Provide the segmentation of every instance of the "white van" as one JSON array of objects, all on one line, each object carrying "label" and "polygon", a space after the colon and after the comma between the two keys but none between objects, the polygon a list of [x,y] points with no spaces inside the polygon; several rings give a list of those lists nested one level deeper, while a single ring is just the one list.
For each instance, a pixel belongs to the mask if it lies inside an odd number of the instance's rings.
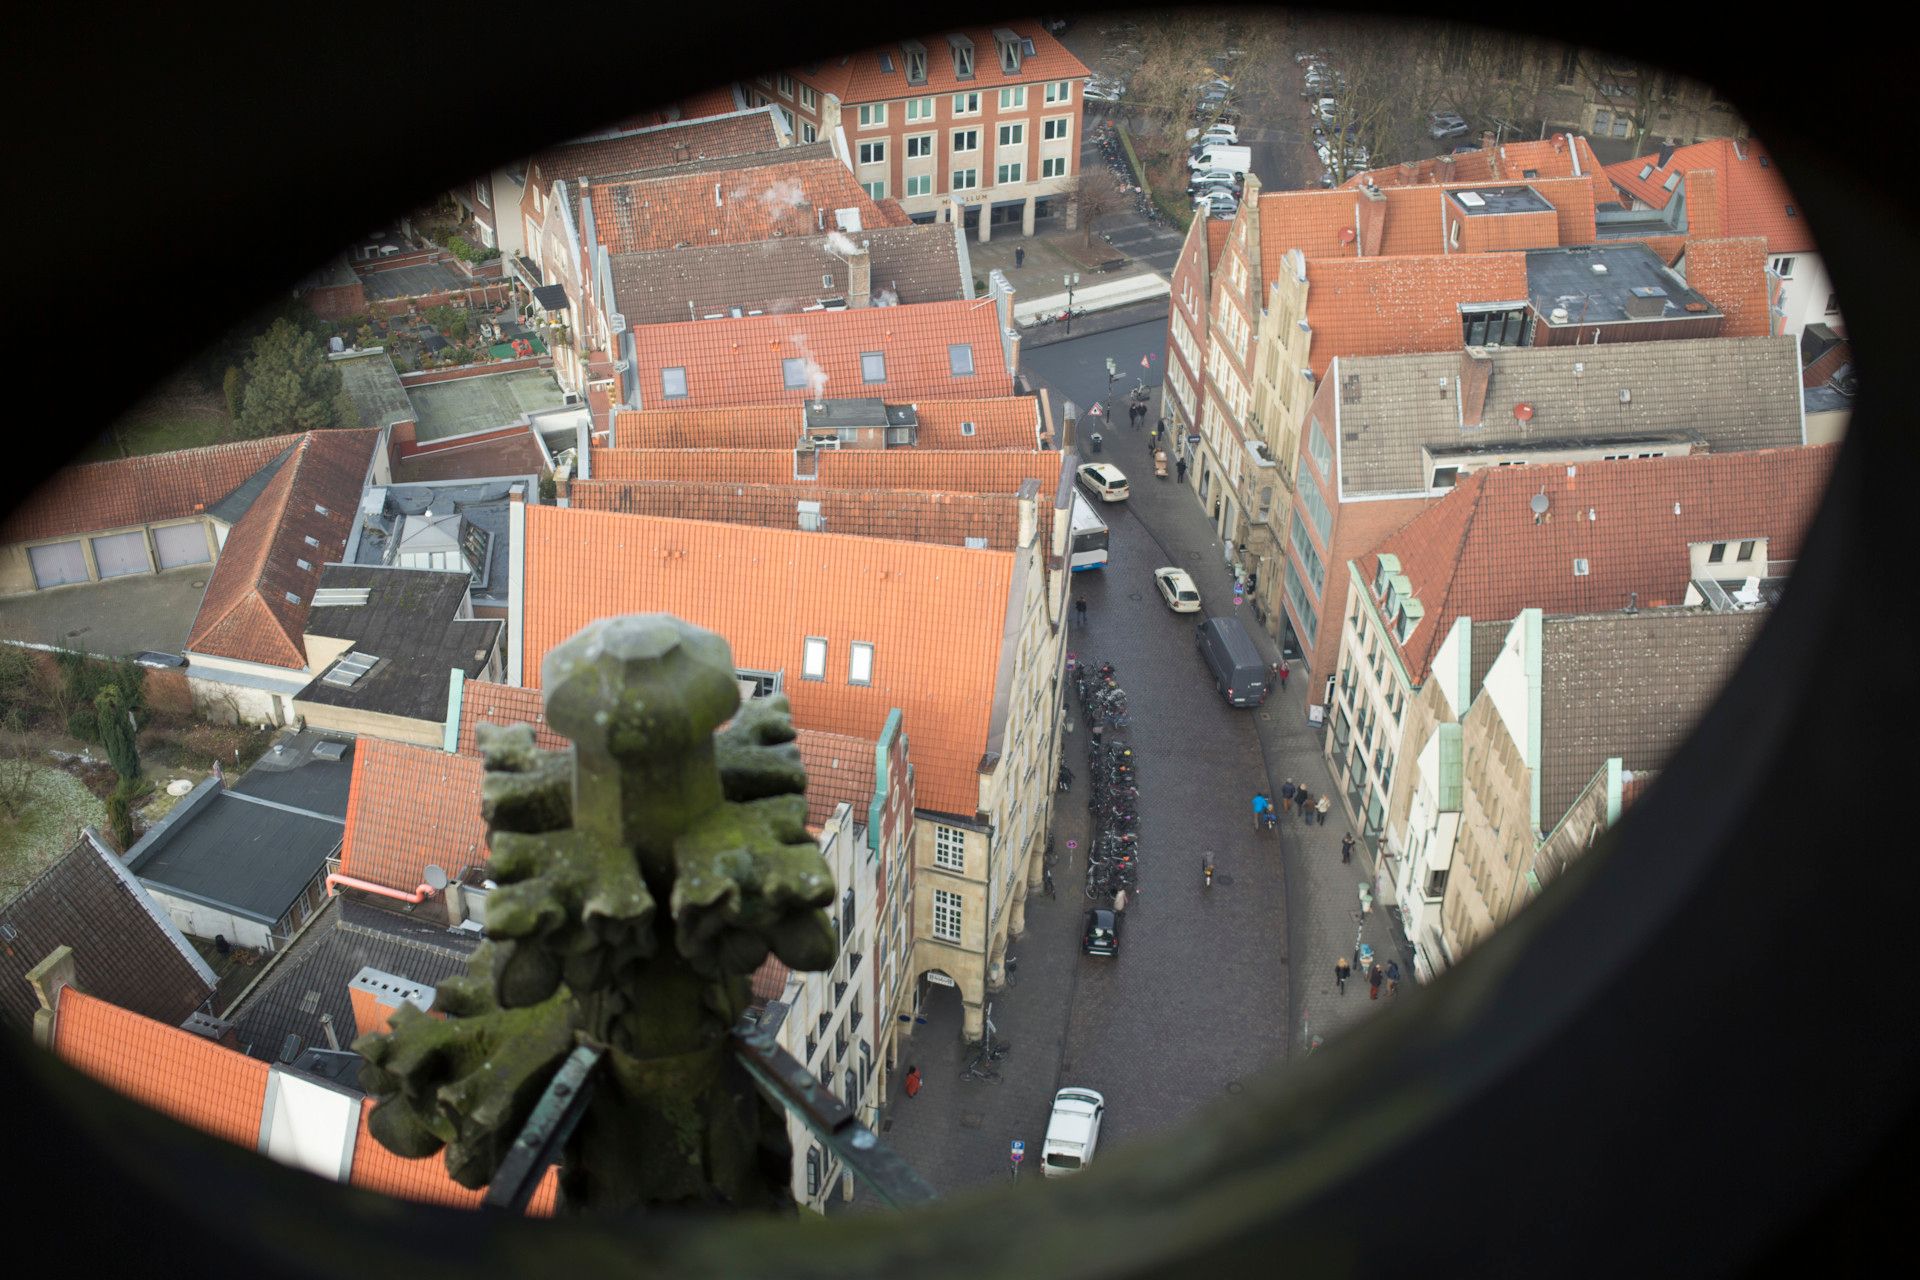
[{"label": "white van", "polygon": [[1070,1086],[1057,1092],[1043,1148],[1042,1171],[1047,1178],[1079,1173],[1095,1156],[1104,1111],[1104,1096],[1095,1090]]},{"label": "white van", "polygon": [[1247,173],[1251,166],[1251,152],[1249,146],[1239,145],[1216,144],[1205,149],[1189,159],[1189,168],[1197,171],[1223,169],[1238,173]]}]

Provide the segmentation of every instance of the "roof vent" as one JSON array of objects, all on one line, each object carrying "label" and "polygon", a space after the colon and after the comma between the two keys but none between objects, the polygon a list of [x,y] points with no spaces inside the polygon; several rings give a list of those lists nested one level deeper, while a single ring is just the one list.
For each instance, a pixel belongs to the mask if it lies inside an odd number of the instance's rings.
[{"label": "roof vent", "polygon": [[1604,275],[1608,273],[1608,267],[1603,263],[1600,262],[1590,263],[1590,269],[1593,274],[1598,275]]},{"label": "roof vent", "polygon": [[1486,206],[1486,200],[1475,191],[1462,191],[1456,193],[1458,201],[1463,205],[1469,208],[1480,208]]},{"label": "roof vent", "polygon": [[1549,318],[1552,324],[1561,325],[1567,324],[1571,316],[1565,307],[1556,307],[1551,310]]},{"label": "roof vent", "polygon": [[1630,389],[1622,388],[1619,392],[1619,400],[1622,405],[1631,403],[1632,397]]}]

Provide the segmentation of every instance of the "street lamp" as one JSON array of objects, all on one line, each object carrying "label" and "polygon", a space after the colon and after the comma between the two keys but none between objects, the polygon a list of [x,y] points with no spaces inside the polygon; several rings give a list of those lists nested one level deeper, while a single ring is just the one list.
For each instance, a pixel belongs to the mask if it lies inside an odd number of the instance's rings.
[{"label": "street lamp", "polygon": [[1070,335],[1073,312],[1073,291],[1079,280],[1079,273],[1071,273],[1062,277],[1067,290],[1068,302],[1066,320],[1066,333]]}]

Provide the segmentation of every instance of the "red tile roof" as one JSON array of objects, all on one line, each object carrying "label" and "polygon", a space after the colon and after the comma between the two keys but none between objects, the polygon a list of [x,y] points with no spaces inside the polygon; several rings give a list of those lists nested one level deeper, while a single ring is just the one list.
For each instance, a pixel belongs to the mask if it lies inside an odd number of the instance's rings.
[{"label": "red tile roof", "polygon": [[[190,1126],[252,1151],[259,1149],[266,1088],[272,1066],[193,1033],[152,1021],[67,987],[60,995],[55,1051],[62,1060],[130,1098]],[[365,1119],[374,1102],[364,1099],[348,1182],[364,1189],[406,1199],[460,1207],[477,1207],[484,1193],[466,1190],[448,1177],[442,1156],[406,1160],[386,1150],[369,1134]],[[557,1194],[557,1170],[550,1168],[529,1204],[528,1213],[546,1217],[554,1211]]]},{"label": "red tile roof", "polygon": [[706,119],[679,121],[565,143],[538,153],[529,162],[529,178],[545,186],[559,179],[571,184],[579,179],[631,173],[699,160],[735,156],[772,150],[781,145],[768,109],[763,108]]},{"label": "red tile roof", "polygon": [[[1641,607],[1681,603],[1690,577],[1689,543],[1765,536],[1771,561],[1794,561],[1820,499],[1839,446],[1830,446],[1565,465],[1486,468],[1472,472],[1452,491],[1355,561],[1362,581],[1372,583],[1380,552],[1394,553],[1425,613],[1400,651],[1413,678],[1424,681],[1433,655],[1457,617],[1506,619],[1531,606],[1553,613],[1603,613],[1625,608],[1634,592]],[[1548,520],[1536,525],[1529,501],[1544,491],[1549,501]],[[1587,560],[1588,573],[1574,575],[1574,559]]]},{"label": "red tile roof", "polygon": [[1308,362],[1317,377],[1324,374],[1334,358],[1459,349],[1462,338],[1459,304],[1469,302],[1525,301],[1528,297],[1526,258],[1522,253],[1309,260],[1307,320],[1312,330]]},{"label": "red tile roof", "polygon": [[816,235],[822,227],[833,228],[838,209],[856,209],[863,228],[906,226],[911,221],[895,202],[876,203],[844,164],[829,154],[795,161],[784,160],[782,151],[741,158],[740,167],[695,173],[595,183],[590,187],[596,238],[612,254],[761,241],[778,237]]},{"label": "red tile roof", "polygon": [[1686,242],[1680,271],[1688,284],[1721,309],[1726,318],[1721,337],[1767,336],[1771,330],[1766,269],[1768,256],[1766,241],[1761,236],[1730,239],[1692,239]]},{"label": "red tile roof", "polygon": [[[864,823],[865,806],[872,794],[876,773],[875,741],[803,728],[796,731],[796,744],[808,773],[808,826],[817,832],[831,816],[835,805],[842,800],[855,804]],[[536,745],[546,749],[567,749],[568,741],[545,725],[543,693],[537,688],[521,688],[486,682],[468,682],[465,686],[458,751],[480,763],[474,728],[480,723],[534,725]]]},{"label": "red tile roof", "polygon": [[1232,228],[1234,221],[1209,218],[1206,222],[1206,246],[1209,271],[1216,269]]},{"label": "red tile roof", "polygon": [[[823,450],[816,452],[817,484],[833,488],[877,488],[976,493],[1017,493],[1028,479],[1038,483],[1041,497],[1049,500],[1059,483],[1065,455],[1058,451],[893,449]],[[590,453],[591,476],[601,480],[676,480],[771,484],[795,484],[793,450],[699,449],[680,450],[594,449]]]},{"label": "red tile roof", "polygon": [[775,956],[769,955],[752,976],[750,985],[752,998],[756,1005],[781,998],[791,970]]},{"label": "red tile roof", "polygon": [[299,440],[300,435],[290,434],[213,446],[65,467],[55,473],[0,523],[0,544],[60,537],[192,516],[198,507],[211,508]]},{"label": "red tile roof", "polygon": [[1612,188],[1588,141],[1583,136],[1557,134],[1546,139],[1509,141],[1494,148],[1426,158],[1418,161],[1355,173],[1341,185],[1346,188],[1356,188],[1369,183],[1384,188],[1439,184],[1484,184],[1498,182],[1534,181],[1524,176],[1531,169],[1538,179],[1578,178],[1591,185],[1594,200],[1614,200]]},{"label": "red tile roof", "polygon": [[[878,396],[895,401],[929,398],[995,397],[1012,395],[1014,387],[1003,358],[997,308],[989,299],[647,325],[634,331],[640,392],[644,407],[658,408],[799,402],[811,396]],[[788,358],[811,359],[825,378],[823,389],[786,388],[782,361]],[[975,373],[957,377],[950,371],[948,344],[971,344]],[[661,370],[672,366],[686,370],[687,397],[665,400]],[[863,379],[862,354],[875,352],[885,355],[884,381],[868,382]]]},{"label": "red tile roof", "polygon": [[[1818,251],[1803,208],[1798,204],[1766,146],[1758,141],[1717,138],[1675,149],[1663,166],[1657,153],[1607,166],[1606,173],[1614,185],[1629,197],[1656,209],[1664,209],[1673,196],[1666,188],[1667,180],[1675,171],[1689,176],[1686,186],[1689,223],[1694,234],[1766,237],[1770,254]],[[1708,170],[1718,175],[1716,188],[1709,194],[1692,180]],[[1719,219],[1719,226],[1705,230],[1698,225],[1703,209]],[[1640,172],[1651,166],[1651,172],[1643,179]]]},{"label": "red tile roof", "polygon": [[482,766],[479,758],[363,736],[355,748],[339,870],[344,874],[410,893],[422,885],[426,866],[437,865],[451,878],[487,860],[486,825],[481,813]]},{"label": "red tile roof", "polygon": [[[913,739],[921,802],[933,809],[970,814],[979,808],[979,765],[986,748],[1014,558],[1009,552],[533,506],[527,510],[524,669],[528,684],[537,683],[545,654],[593,620],[630,612],[666,611],[728,638],[738,667],[789,672],[786,688],[798,723],[822,731],[877,737],[893,707],[901,708]],[[849,644],[857,641],[875,644],[872,684],[861,686],[846,682]],[[804,637],[825,637],[829,646],[824,680],[800,679]]]},{"label": "red tile roof", "polygon": [[60,992],[54,1051],[62,1060],[129,1098],[213,1136],[250,1148],[257,1145],[269,1066],[195,1034],[141,1017],[70,987]]},{"label": "red tile roof", "polygon": [[792,529],[800,528],[800,503],[810,503],[814,527],[838,533],[1010,550],[1020,545],[1021,505],[1014,495],[937,493],[914,490],[822,488],[816,483],[768,485],[723,482],[575,480],[569,486],[569,504],[574,508]]},{"label": "red tile roof", "polygon": [[[886,45],[854,54],[825,60],[820,67],[795,70],[795,78],[837,96],[844,105],[966,90],[992,91],[1002,86],[1051,80],[1085,78],[1090,70],[1033,19],[1016,19],[997,24],[1033,41],[1034,53],[1023,58],[1019,72],[1010,76],[1001,69],[998,46],[989,27],[948,29],[918,38],[927,50],[927,76],[925,84],[909,87],[906,81],[906,57],[899,44]],[[956,76],[948,38],[949,32],[971,39],[974,51],[974,77],[963,81]],[[881,54],[890,55],[892,70],[887,70]]]},{"label": "red tile roof", "polygon": [[[805,419],[801,403],[774,405],[623,411],[616,417],[615,440],[622,449],[691,449],[706,448],[791,449],[798,443]],[[1041,428],[1037,397],[1013,396],[978,400],[913,400],[919,424],[917,447],[937,449],[1036,449]],[[971,431],[962,432],[963,424],[971,424]]]},{"label": "red tile roof", "polygon": [[379,431],[373,428],[308,432],[250,509],[230,531],[186,643],[187,651],[295,669],[307,666],[302,635],[311,599],[325,563],[338,560],[345,550]]}]

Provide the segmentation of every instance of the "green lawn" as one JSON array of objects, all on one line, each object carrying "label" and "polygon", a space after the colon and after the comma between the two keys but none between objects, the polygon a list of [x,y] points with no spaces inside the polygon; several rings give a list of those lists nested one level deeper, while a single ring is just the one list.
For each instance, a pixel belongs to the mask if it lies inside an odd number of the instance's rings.
[{"label": "green lawn", "polygon": [[[177,414],[152,414],[126,420],[120,426],[128,456],[152,454],[221,443],[231,439],[226,420],[219,415]],[[87,448],[75,461],[104,461],[123,457],[119,445],[104,437]]]},{"label": "green lawn", "polygon": [[8,902],[78,841],[80,827],[88,823],[104,829],[106,821],[105,807],[74,775],[50,766],[33,765],[29,794],[18,818],[0,817],[0,903]]}]

